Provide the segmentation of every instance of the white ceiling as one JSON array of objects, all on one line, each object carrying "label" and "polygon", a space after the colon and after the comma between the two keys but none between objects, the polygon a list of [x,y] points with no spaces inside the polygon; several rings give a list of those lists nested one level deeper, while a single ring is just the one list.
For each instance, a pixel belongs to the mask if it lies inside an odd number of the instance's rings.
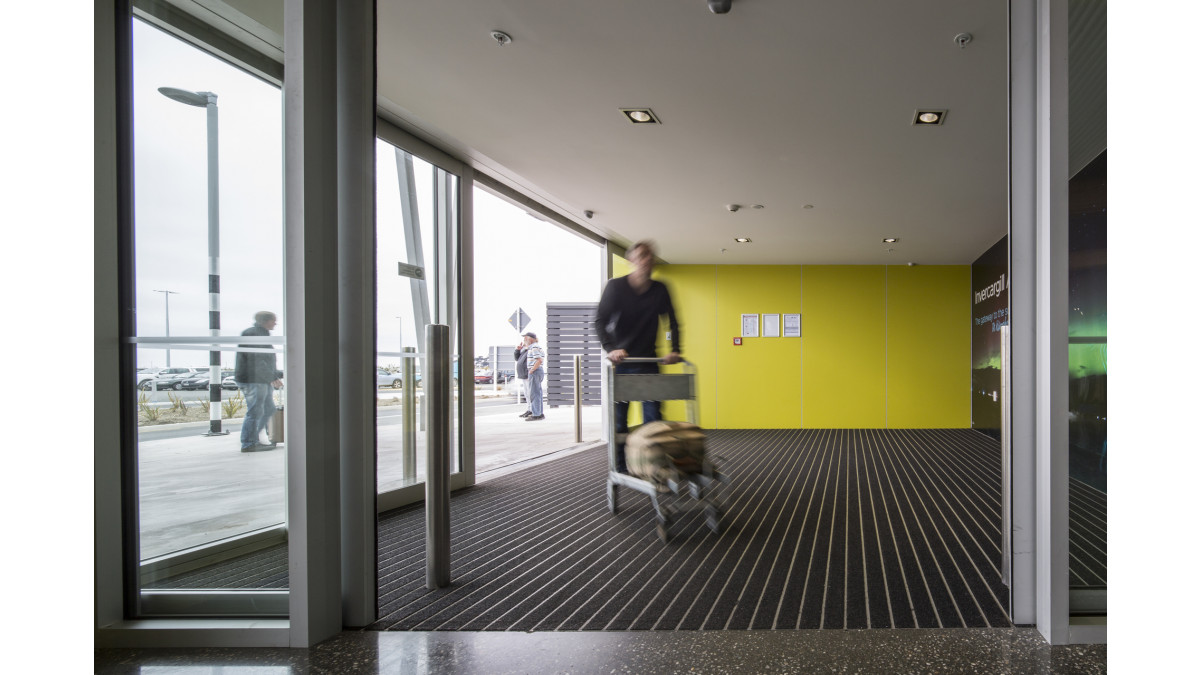
[{"label": "white ceiling", "polygon": [[[788,264],[970,263],[1007,232],[1007,2],[1000,0],[837,0],[734,0],[729,14],[713,15],[704,0],[378,0],[378,92],[386,117],[588,228],[624,243],[652,237],[662,258],[671,263]],[[620,107],[652,107],[662,126],[634,126],[619,111]],[[911,122],[917,108],[949,109],[942,127],[914,127]],[[278,28],[277,20],[259,2],[233,2],[260,23]],[[498,28],[512,36],[512,43],[501,48],[489,35]],[[975,38],[963,49],[953,42],[964,31]],[[766,206],[729,213],[729,203]],[[890,254],[881,238],[899,237]],[[753,244],[734,244],[737,236],[751,237]]]},{"label": "white ceiling", "polygon": [[[710,14],[705,0],[606,0],[602,1],[524,0],[379,1],[378,63],[380,104],[423,135],[475,161],[481,169],[535,195],[588,227],[623,242],[649,237],[658,241],[661,258],[673,263],[895,263],[968,264],[1005,234],[1007,210],[1007,3],[942,0],[803,2],[795,0],[735,0],[728,15]],[[919,107],[948,108],[945,126],[917,128],[910,123]],[[664,124],[635,127],[618,108],[650,106]],[[488,34],[496,28],[512,35],[513,43],[499,47]],[[765,205],[763,210],[726,211],[729,203]],[[953,44],[960,31],[975,36],[965,49]],[[880,240],[888,235],[901,238],[891,254]],[[736,236],[751,237],[752,244],[734,244]]]}]

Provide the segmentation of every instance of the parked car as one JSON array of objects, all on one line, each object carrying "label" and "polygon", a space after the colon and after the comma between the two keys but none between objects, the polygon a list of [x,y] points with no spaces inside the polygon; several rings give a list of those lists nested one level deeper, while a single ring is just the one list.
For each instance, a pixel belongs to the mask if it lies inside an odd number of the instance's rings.
[{"label": "parked car", "polygon": [[376,381],[377,387],[390,387],[398,389],[402,388],[402,374],[399,372],[393,373],[389,373],[382,368],[377,368],[377,372]]},{"label": "parked car", "polygon": [[210,383],[210,374],[202,374],[200,375],[194,375],[191,377],[187,377],[179,381],[179,389],[186,390],[208,390]]},{"label": "parked car", "polygon": [[169,389],[176,390],[182,390],[182,381],[188,379],[196,375],[192,371],[185,373],[175,373],[161,374],[157,377],[151,380],[146,381],[138,387],[143,390],[165,390]]},{"label": "parked car", "polygon": [[137,388],[141,390],[149,390],[156,389],[163,390],[168,389],[179,390],[183,388],[182,381],[203,375],[207,377],[208,372],[206,368],[174,367],[159,370],[153,377],[147,377],[143,374],[139,373],[137,384]]},{"label": "parked car", "polygon": [[[493,384],[493,374],[489,371],[484,373],[475,375],[474,380],[476,384]],[[500,384],[505,384],[515,377],[514,371],[508,370],[501,370],[498,379]]]},{"label": "parked car", "polygon": [[[182,389],[187,390],[205,390],[209,388],[210,384],[210,374],[206,369],[182,381]],[[232,380],[233,371],[225,369],[220,372],[223,378],[222,383],[223,388],[237,389],[237,385]],[[229,386],[226,386],[225,380],[229,380]]]},{"label": "parked car", "polygon": [[154,380],[159,372],[159,369],[155,368],[138,368],[135,377],[135,384],[140,390],[148,382]]}]

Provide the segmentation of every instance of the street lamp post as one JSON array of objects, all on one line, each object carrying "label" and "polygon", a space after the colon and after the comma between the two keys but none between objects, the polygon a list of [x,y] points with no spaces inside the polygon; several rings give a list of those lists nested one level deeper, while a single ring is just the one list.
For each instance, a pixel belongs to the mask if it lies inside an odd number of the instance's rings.
[{"label": "street lamp post", "polygon": [[[170,338],[169,325],[169,294],[178,294],[178,292],[167,290],[158,290],[156,289],[152,292],[159,292],[164,293],[165,309],[165,337]],[[169,369],[171,365],[170,356],[171,351],[169,345],[166,349],[166,367]]]},{"label": "street lamp post", "polygon": [[[158,91],[170,99],[191,106],[205,108],[207,112],[208,255],[209,261],[208,287],[209,291],[209,321],[210,335],[216,339],[220,334],[219,211],[218,115],[217,94],[210,92],[195,92],[169,87],[160,87]],[[221,350],[210,350],[210,377],[210,429],[206,435],[225,435],[229,433],[221,430]]]}]

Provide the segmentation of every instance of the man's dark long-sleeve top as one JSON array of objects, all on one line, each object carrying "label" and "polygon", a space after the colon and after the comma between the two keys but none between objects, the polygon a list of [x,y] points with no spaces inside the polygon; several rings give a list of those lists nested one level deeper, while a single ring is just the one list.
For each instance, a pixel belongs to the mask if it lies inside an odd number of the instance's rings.
[{"label": "man's dark long-sleeve top", "polygon": [[[242,344],[238,347],[264,350],[263,353],[246,352],[240,351],[236,353],[234,378],[236,382],[247,383],[268,383],[282,378],[282,372],[276,369],[276,352],[270,345],[258,345]],[[243,336],[269,336],[270,332],[257,324],[241,332]]]},{"label": "man's dark long-sleeve top", "polygon": [[623,348],[630,357],[656,357],[655,347],[660,316],[665,314],[668,318],[671,338],[671,352],[680,353],[681,336],[668,288],[661,282],[652,279],[645,293],[637,293],[630,284],[629,277],[625,276],[610,280],[604,289],[597,311],[594,325],[604,350],[608,352]]},{"label": "man's dark long-sleeve top", "polygon": [[521,346],[514,349],[514,359],[515,363],[516,377],[521,380],[528,379],[527,350]]}]

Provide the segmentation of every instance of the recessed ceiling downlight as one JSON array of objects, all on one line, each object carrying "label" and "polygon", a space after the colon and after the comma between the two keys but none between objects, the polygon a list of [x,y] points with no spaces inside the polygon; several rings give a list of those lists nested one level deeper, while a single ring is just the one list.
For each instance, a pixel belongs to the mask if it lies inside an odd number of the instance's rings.
[{"label": "recessed ceiling downlight", "polygon": [[914,113],[913,125],[918,126],[933,126],[942,125],[945,119],[948,110],[919,109]]},{"label": "recessed ceiling downlight", "polygon": [[735,242],[740,243],[751,243],[752,240],[750,238],[742,237],[737,237],[739,238],[735,238]]},{"label": "recessed ceiling downlight", "polygon": [[888,238],[884,238],[882,241],[885,243],[894,243],[898,241],[898,238],[890,237]]},{"label": "recessed ceiling downlight", "polygon": [[647,108],[636,108],[634,109],[620,109],[633,124],[661,124],[651,109]]}]

